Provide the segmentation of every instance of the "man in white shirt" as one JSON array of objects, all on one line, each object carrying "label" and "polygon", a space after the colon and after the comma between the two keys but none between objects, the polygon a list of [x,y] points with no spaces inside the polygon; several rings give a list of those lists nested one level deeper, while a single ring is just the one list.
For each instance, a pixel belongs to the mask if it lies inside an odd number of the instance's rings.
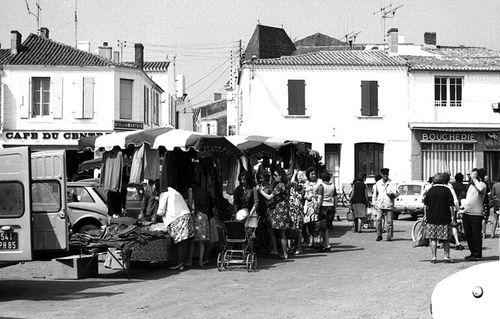
[{"label": "man in white shirt", "polygon": [[386,241],[391,241],[393,236],[393,218],[394,200],[397,196],[397,190],[395,186],[389,178],[389,168],[382,168],[380,171],[383,178],[377,182],[373,187],[372,204],[375,209],[377,215],[376,222],[377,236],[376,240],[378,241],[382,240],[382,217],[386,216],[387,237]]}]

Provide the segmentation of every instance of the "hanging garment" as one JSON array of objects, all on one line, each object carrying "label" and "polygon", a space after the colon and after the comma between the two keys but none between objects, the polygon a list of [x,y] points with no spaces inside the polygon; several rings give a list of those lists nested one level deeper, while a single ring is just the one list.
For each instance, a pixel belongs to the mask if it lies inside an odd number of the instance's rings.
[{"label": "hanging garment", "polygon": [[103,186],[104,191],[120,192],[122,185],[122,177],[123,155],[121,150],[112,150],[104,153],[102,163],[103,165],[101,175],[101,183]]},{"label": "hanging garment", "polygon": [[136,150],[133,156],[130,175],[130,183],[133,184],[140,184],[143,178],[142,177],[143,169],[144,147],[145,149],[144,143],[140,148],[136,149]]},{"label": "hanging garment", "polygon": [[144,167],[143,174],[143,178],[150,180],[155,180],[159,178],[159,149],[151,149],[149,145],[145,144],[140,148],[144,148],[143,169]]},{"label": "hanging garment", "polygon": [[238,177],[240,173],[240,160],[236,159],[231,160],[231,161],[228,179],[227,189],[226,192],[231,195],[234,194],[234,191],[239,184],[238,179]]}]

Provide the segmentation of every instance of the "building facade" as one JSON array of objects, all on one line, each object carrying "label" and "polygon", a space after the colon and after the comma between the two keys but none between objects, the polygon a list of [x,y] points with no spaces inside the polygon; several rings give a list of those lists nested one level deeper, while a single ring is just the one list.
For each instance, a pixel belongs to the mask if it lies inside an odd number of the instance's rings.
[{"label": "building facade", "polygon": [[500,105],[500,53],[486,48],[468,47],[440,47],[431,42],[424,50],[429,56],[405,56],[409,63],[409,126],[412,132],[412,178],[417,179],[426,179],[439,171],[448,171],[453,175],[459,172],[465,174],[475,167],[484,167],[492,180],[500,177]]},{"label": "building facade", "polygon": [[42,35],[30,34],[25,41],[21,43],[21,36],[17,31],[12,31],[12,48],[3,51],[1,86],[2,93],[1,108],[1,142],[4,147],[21,146],[31,146],[32,150],[62,148],[67,150],[69,176],[76,171],[76,164],[82,160],[82,155],[77,153],[78,140],[84,136],[100,135],[116,131],[156,127],[160,126],[160,97],[163,91],[143,70],[143,45],[136,45],[136,60],[134,66],[116,62],[111,60],[49,39],[47,30],[43,30]]},{"label": "building facade", "polygon": [[337,186],[351,183],[356,174],[363,173],[370,175],[378,174],[382,167],[390,167],[393,178],[400,180],[410,179],[411,137],[408,127],[408,88],[406,61],[398,57],[391,57],[381,52],[361,51],[323,51],[308,54],[270,59],[257,59],[244,64],[241,75],[239,89],[239,133],[264,135],[313,143],[312,148],[320,153],[323,158],[327,168],[333,175]]}]

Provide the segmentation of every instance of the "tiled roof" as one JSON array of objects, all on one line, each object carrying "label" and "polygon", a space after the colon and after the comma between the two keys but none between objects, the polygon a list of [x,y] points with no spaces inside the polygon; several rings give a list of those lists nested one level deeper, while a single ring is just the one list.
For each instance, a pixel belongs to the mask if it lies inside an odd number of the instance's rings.
[{"label": "tiled roof", "polygon": [[426,70],[435,71],[500,71],[500,52],[485,48],[475,47],[439,47],[434,49],[424,48],[424,50],[435,55],[433,56],[403,56],[408,62],[410,70],[417,71],[422,71]]},{"label": "tiled roof", "polygon": [[344,45],[345,43],[337,39],[331,37],[327,35],[320,33],[316,33],[314,34],[298,40],[294,42],[294,43],[296,47],[303,46],[333,46]]},{"label": "tiled roof", "polygon": [[5,64],[3,63],[6,59],[10,57],[10,49],[0,49],[0,65],[1,65]]},{"label": "tiled roof", "polygon": [[296,51],[291,55],[299,55],[316,52],[323,51],[335,51],[358,50],[362,50],[364,49],[364,45],[356,44],[354,44],[352,48],[349,47],[345,45],[327,46],[297,46],[297,47]]},{"label": "tiled roof", "polygon": [[117,63],[95,54],[80,50],[68,45],[34,34],[30,34],[22,44],[21,51],[14,55],[10,55],[1,61],[2,65],[36,65],[81,66],[120,66],[134,68],[124,63]]},{"label": "tiled roof", "polygon": [[319,66],[406,66],[406,60],[396,56],[391,56],[379,51],[364,51],[350,50],[348,51],[324,51],[300,55],[270,59],[260,59],[255,62],[256,65],[296,65]]},{"label": "tiled roof", "polygon": [[[166,72],[170,63],[169,61],[150,61],[148,62],[144,62],[143,69],[146,72]],[[135,62],[123,62],[128,65],[133,66]]]}]

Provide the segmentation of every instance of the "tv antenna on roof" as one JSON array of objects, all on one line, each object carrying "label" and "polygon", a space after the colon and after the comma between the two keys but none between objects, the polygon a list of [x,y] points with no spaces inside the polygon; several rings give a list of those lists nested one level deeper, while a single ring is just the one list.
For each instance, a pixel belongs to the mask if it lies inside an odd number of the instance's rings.
[{"label": "tv antenna on roof", "polygon": [[390,3],[389,5],[382,7],[378,10],[374,12],[373,11],[373,15],[380,13],[383,27],[383,38],[384,44],[386,41],[386,19],[394,18],[396,11],[402,7],[403,7],[403,5],[399,5],[394,7]]},{"label": "tv antenna on roof", "polygon": [[357,36],[362,32],[360,31],[354,31],[347,33],[342,36],[342,38],[345,38],[345,42],[346,46],[348,46],[352,48],[353,44],[356,40]]},{"label": "tv antenna on roof", "polygon": [[29,7],[28,0],[25,0],[26,5],[27,9],[29,15],[33,15],[36,19],[37,23],[37,34],[40,34],[40,11],[42,10],[39,3],[39,0],[36,1],[36,14],[32,12],[31,11]]}]

